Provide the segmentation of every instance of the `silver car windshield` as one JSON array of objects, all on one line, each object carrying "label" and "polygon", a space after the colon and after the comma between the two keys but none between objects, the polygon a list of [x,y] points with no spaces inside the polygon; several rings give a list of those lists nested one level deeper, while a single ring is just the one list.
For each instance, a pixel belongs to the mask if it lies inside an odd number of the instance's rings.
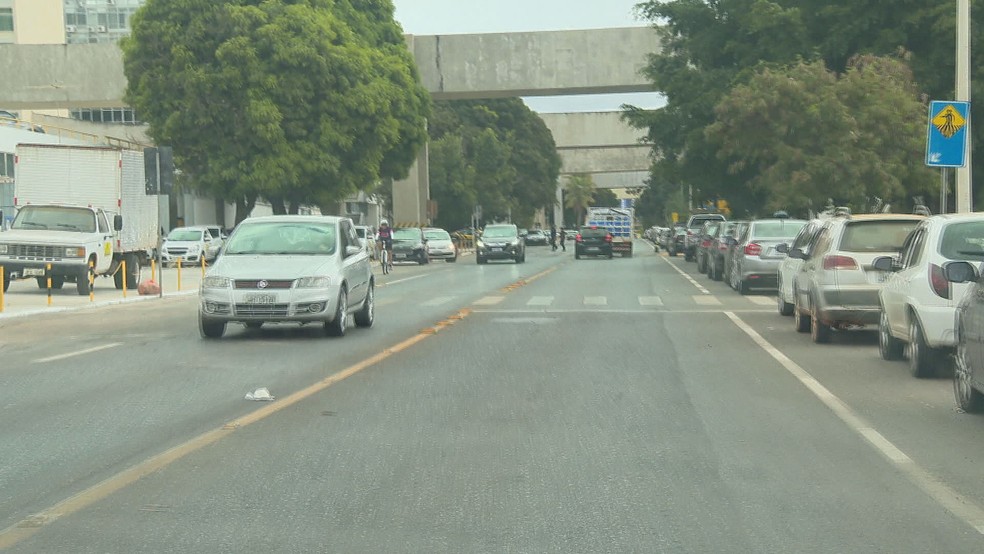
[{"label": "silver car windshield", "polygon": [[450,235],[446,232],[442,230],[438,230],[436,231],[429,231],[425,232],[425,238],[429,240],[444,241],[451,241]]},{"label": "silver car windshield", "polygon": [[483,233],[483,238],[508,238],[517,236],[517,230],[513,227],[487,227]]},{"label": "silver car windshield", "polygon": [[173,230],[167,235],[167,239],[173,241],[198,241],[202,239],[203,235],[203,231],[194,229],[179,228]]},{"label": "silver car windshield", "polygon": [[225,251],[225,255],[330,255],[335,253],[337,240],[336,226],[329,224],[285,222],[243,224],[230,239]]},{"label": "silver car windshield", "polygon": [[840,250],[852,252],[884,252],[899,251],[908,235],[920,222],[916,220],[906,220],[902,221],[857,221],[848,223],[844,231],[840,246]]}]

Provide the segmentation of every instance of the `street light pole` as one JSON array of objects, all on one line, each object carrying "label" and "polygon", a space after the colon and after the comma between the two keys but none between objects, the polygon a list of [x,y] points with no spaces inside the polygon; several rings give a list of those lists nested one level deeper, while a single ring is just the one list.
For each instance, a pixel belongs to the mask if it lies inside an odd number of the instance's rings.
[{"label": "street light pole", "polygon": [[[955,89],[957,101],[971,101],[970,71],[970,0],[957,0],[956,35],[956,66]],[[968,111],[966,151],[966,165],[956,169],[956,213],[965,213],[973,211],[972,182],[972,135],[971,131],[972,119]]]}]

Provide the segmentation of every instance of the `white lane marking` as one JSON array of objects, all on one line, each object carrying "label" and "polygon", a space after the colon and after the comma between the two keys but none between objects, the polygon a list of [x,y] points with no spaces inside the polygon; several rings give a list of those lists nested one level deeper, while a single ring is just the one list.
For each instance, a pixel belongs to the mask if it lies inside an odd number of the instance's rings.
[{"label": "white lane marking", "polygon": [[724,312],[738,328],[745,332],[748,336],[805,386],[839,418],[852,430],[862,437],[892,463],[915,484],[944,508],[984,535],[984,509],[971,501],[968,497],[961,495],[918,465],[907,455],[886,438],[810,374],[775,347],[733,312]]},{"label": "white lane marking", "polygon": [[776,299],[772,297],[754,296],[746,296],[748,301],[754,304],[765,306],[771,306],[776,304]]},{"label": "white lane marking", "polygon": [[455,299],[453,296],[446,296],[442,297],[436,297],[429,300],[421,304],[422,306],[433,307],[442,305],[450,302]]},{"label": "white lane marking", "polygon": [[33,363],[44,363],[61,360],[77,356],[83,355],[100,351],[120,346],[123,344],[121,343],[110,343],[107,344],[73,352],[39,359],[33,360]]},{"label": "white lane marking", "polygon": [[713,296],[706,296],[696,295],[692,297],[694,302],[699,305],[721,305],[720,300]]},{"label": "white lane marking", "polygon": [[706,294],[711,294],[710,291],[701,285],[689,275],[671,262],[669,257],[660,257],[668,264],[698,289],[701,293]]},{"label": "white lane marking", "polygon": [[640,305],[645,306],[663,306],[664,304],[660,296],[640,296],[638,299]]},{"label": "white lane marking", "polygon": [[[470,313],[493,314],[620,314],[633,315],[674,314],[683,315],[722,314],[721,309],[619,309],[593,308],[568,309],[475,309]],[[755,314],[774,313],[774,309],[760,309],[750,308],[730,310],[734,313],[748,313]]]},{"label": "white lane marking", "polygon": [[547,306],[551,305],[554,301],[555,297],[551,296],[534,296],[525,304],[528,306]]},{"label": "white lane marking", "polygon": [[482,298],[478,300],[473,303],[475,305],[486,306],[495,305],[500,303],[504,300],[505,296],[488,296]]},{"label": "white lane marking", "polygon": [[607,298],[603,296],[585,296],[583,300],[583,305],[602,306],[607,305]]},{"label": "white lane marking", "polygon": [[425,277],[430,274],[425,274],[417,275],[397,280],[393,281],[389,281],[375,286],[379,287],[390,286]]}]

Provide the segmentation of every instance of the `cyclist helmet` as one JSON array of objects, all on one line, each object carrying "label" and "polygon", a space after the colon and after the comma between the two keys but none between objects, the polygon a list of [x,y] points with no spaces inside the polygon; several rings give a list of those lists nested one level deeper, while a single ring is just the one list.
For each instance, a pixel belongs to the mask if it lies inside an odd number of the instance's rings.
[{"label": "cyclist helmet", "polygon": [[388,221],[385,219],[383,219],[380,221],[380,225],[383,226],[388,226]]}]

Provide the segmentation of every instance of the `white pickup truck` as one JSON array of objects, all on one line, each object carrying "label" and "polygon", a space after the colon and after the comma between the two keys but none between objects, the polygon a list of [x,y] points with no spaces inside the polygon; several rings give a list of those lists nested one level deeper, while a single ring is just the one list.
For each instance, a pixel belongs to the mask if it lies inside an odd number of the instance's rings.
[{"label": "white pickup truck", "polygon": [[[147,265],[158,240],[158,197],[146,194],[142,153],[118,148],[23,144],[17,146],[15,193],[16,215],[10,229],[0,235],[0,262],[4,291],[17,279],[35,279],[39,287],[46,288],[49,276],[53,288],[61,288],[65,282],[74,282],[79,295],[89,294],[90,265],[95,276],[113,276],[117,287],[137,288],[141,265]],[[126,275],[121,269],[126,261]]]}]

